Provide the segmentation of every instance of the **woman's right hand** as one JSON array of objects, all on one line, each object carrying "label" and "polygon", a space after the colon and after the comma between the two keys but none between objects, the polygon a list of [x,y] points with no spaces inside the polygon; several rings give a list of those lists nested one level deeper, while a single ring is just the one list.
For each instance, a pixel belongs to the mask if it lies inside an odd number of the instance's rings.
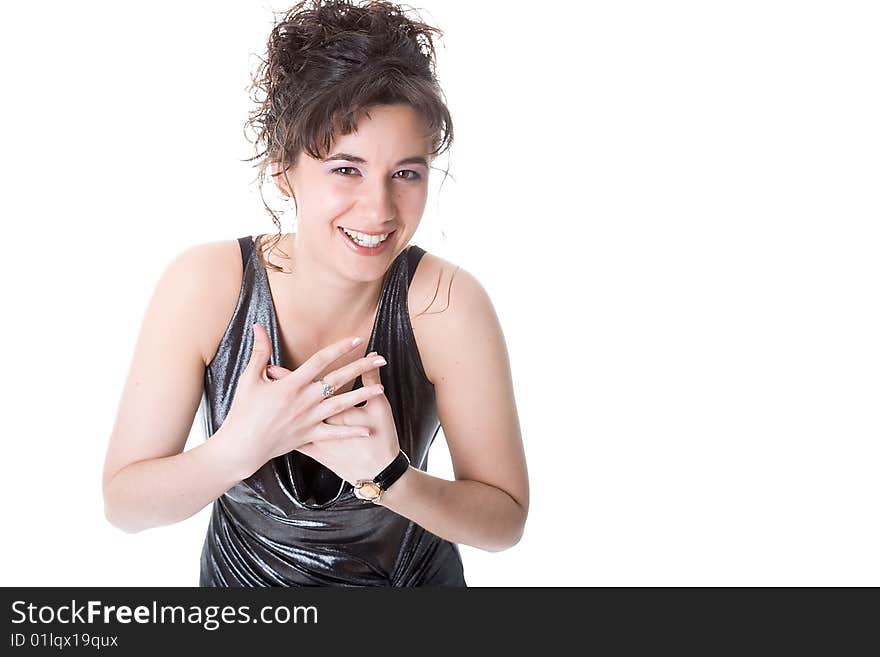
[{"label": "woman's right hand", "polygon": [[[254,324],[253,350],[247,366],[240,376],[231,406],[221,428],[235,446],[234,450],[251,474],[271,459],[289,452],[307,443],[327,439],[368,435],[367,427],[325,424],[325,419],[382,393],[381,386],[364,387],[324,399],[321,384],[315,381],[328,366],[356,347],[350,338],[339,341],[318,351],[287,376],[279,380],[271,380],[265,371],[271,356],[271,342],[266,330],[261,324]],[[336,389],[377,366],[373,357],[359,359],[326,375],[322,378]]]}]

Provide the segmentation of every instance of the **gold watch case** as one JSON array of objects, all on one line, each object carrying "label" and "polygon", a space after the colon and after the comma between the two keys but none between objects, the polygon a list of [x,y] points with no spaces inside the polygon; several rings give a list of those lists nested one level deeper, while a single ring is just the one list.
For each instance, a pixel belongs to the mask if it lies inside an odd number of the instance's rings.
[{"label": "gold watch case", "polygon": [[353,488],[354,495],[358,498],[365,501],[375,501],[380,498],[382,491],[378,484],[371,480],[358,480],[355,484]]}]

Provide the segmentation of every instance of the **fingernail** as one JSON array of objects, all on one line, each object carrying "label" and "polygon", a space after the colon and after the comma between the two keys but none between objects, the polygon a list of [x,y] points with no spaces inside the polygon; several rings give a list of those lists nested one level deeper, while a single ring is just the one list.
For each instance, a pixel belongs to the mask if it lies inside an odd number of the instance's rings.
[{"label": "fingernail", "polygon": [[352,340],[351,345],[354,346],[355,346],[361,343],[362,342],[362,338],[360,337],[356,337]]},{"label": "fingernail", "polygon": [[383,357],[381,357],[374,359],[371,364],[383,366],[381,365],[386,365],[387,363]]}]

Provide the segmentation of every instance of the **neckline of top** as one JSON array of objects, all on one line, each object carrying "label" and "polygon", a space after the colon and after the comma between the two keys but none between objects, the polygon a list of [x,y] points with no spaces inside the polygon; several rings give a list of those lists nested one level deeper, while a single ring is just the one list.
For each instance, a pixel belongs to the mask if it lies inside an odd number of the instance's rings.
[{"label": "neckline of top", "polygon": [[[266,235],[258,235],[252,242],[251,263],[260,274],[266,293],[268,301],[269,323],[268,331],[272,342],[271,346],[273,358],[277,364],[288,369],[292,369],[282,362],[281,355],[278,317],[266,269],[257,254],[262,238]],[[362,357],[373,351],[378,327],[379,318],[383,310],[387,295],[387,288],[391,278],[392,271],[395,266],[400,266],[400,262],[395,261],[386,273],[384,279],[373,321],[371,333]],[[336,493],[330,500],[317,504],[312,504],[304,501],[294,480],[294,496],[299,504],[308,509],[319,510],[327,508],[335,504],[344,496],[353,497],[353,493],[345,479],[337,476],[341,480]],[[359,374],[352,386],[353,391],[363,386],[362,378]],[[291,458],[301,461],[305,455],[294,451]],[[408,247],[400,255],[406,254]]]},{"label": "neckline of top", "polygon": [[[254,266],[260,273],[267,295],[269,309],[270,333],[272,337],[272,350],[276,361],[279,365],[288,369],[292,369],[282,362],[280,350],[279,335],[279,325],[277,309],[269,281],[268,272],[258,256],[257,251],[266,235],[262,234],[252,238],[251,260]],[[386,302],[388,286],[396,267],[400,267],[402,262],[406,262],[406,254],[411,246],[407,246],[398,256],[386,272],[373,318],[371,331],[362,358],[374,350],[379,320]],[[358,384],[362,384],[361,376],[358,376],[351,390],[358,389]]]}]

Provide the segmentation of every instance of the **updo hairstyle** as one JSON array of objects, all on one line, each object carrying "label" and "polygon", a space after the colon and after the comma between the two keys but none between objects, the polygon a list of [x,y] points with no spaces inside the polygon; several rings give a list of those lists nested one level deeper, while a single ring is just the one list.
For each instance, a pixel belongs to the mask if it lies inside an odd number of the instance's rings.
[{"label": "updo hairstyle", "polygon": [[[245,133],[253,131],[256,154],[244,161],[257,161],[260,197],[279,232],[266,243],[270,251],[281,238],[281,221],[263,197],[263,185],[272,162],[280,164],[278,175],[297,164],[302,151],[319,160],[328,155],[334,138],[351,133],[370,106],[386,104],[408,104],[421,115],[432,136],[432,156],[440,155],[451,146],[453,137],[452,119],[435,75],[436,59],[432,34],[442,37],[442,31],[421,21],[419,17],[407,18],[403,6],[382,0],[354,3],[348,0],[306,0],[281,13],[269,35],[266,54],[252,76],[251,97],[257,104],[245,124]],[[265,266],[275,271],[284,271],[266,260],[262,248],[259,257]]]}]

